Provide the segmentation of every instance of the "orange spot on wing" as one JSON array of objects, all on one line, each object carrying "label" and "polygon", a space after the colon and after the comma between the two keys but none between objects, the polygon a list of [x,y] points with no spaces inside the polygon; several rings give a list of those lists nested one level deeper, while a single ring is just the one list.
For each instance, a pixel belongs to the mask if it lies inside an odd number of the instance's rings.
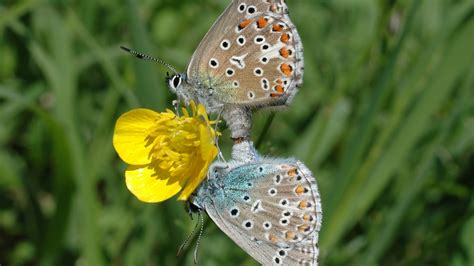
[{"label": "orange spot on wing", "polygon": [[297,230],[303,233],[307,231],[309,227],[308,225],[304,224],[303,225],[299,225],[297,228],[299,229]]},{"label": "orange spot on wing", "polygon": [[292,177],[296,176],[297,174],[297,169],[295,168],[293,168],[289,170],[287,174]]},{"label": "orange spot on wing", "polygon": [[249,19],[245,19],[247,20],[244,20],[240,23],[238,27],[239,27],[239,30],[241,30],[247,27],[252,21]]},{"label": "orange spot on wing", "polygon": [[303,220],[306,221],[310,221],[311,219],[311,215],[309,214],[304,214],[303,216]]},{"label": "orange spot on wing", "polygon": [[305,188],[301,185],[298,185],[295,189],[295,191],[298,196],[304,193],[305,192]]},{"label": "orange spot on wing", "polygon": [[267,24],[268,22],[266,18],[262,17],[260,17],[257,22],[257,27],[261,29],[262,28],[264,28]]},{"label": "orange spot on wing", "polygon": [[276,236],[271,234],[268,236],[269,241],[273,243],[276,243],[278,240]]},{"label": "orange spot on wing", "polygon": [[284,58],[288,58],[290,54],[288,49],[286,48],[281,48],[279,51],[280,55]]},{"label": "orange spot on wing", "polygon": [[298,206],[300,209],[306,208],[308,206],[308,202],[305,200],[301,200]]},{"label": "orange spot on wing", "polygon": [[280,38],[280,41],[284,43],[289,43],[287,42],[291,39],[290,38],[289,34],[285,33],[283,33]]},{"label": "orange spot on wing", "polygon": [[276,91],[281,94],[284,93],[284,87],[280,85],[276,85],[275,88]]},{"label": "orange spot on wing", "polygon": [[288,240],[294,240],[296,235],[295,234],[295,233],[291,231],[287,231],[285,234],[285,238]]},{"label": "orange spot on wing", "polygon": [[270,93],[270,97],[274,98],[279,97],[283,95],[282,93]]},{"label": "orange spot on wing", "polygon": [[291,75],[293,71],[293,67],[291,65],[284,63],[280,66],[280,70],[283,71],[281,72],[287,76],[291,76]]},{"label": "orange spot on wing", "polygon": [[282,31],[284,27],[282,25],[278,24],[274,24],[272,28],[273,31],[276,32],[280,32]]}]

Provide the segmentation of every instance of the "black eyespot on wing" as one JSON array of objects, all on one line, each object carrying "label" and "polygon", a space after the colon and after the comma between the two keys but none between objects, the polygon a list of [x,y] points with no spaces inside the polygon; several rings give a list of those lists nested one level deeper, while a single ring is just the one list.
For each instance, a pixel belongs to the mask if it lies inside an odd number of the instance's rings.
[{"label": "black eyespot on wing", "polygon": [[223,41],[222,44],[223,49],[224,48],[228,48],[229,46],[229,42],[227,41]]},{"label": "black eyespot on wing", "polygon": [[276,183],[280,183],[281,179],[281,175],[276,175],[275,179]]},{"label": "black eyespot on wing", "polygon": [[235,208],[231,209],[230,213],[232,217],[236,217],[239,213],[239,210]]}]

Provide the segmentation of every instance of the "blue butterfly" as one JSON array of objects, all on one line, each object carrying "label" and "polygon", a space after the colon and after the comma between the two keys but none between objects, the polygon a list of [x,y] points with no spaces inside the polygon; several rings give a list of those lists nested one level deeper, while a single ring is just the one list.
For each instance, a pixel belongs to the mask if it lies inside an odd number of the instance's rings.
[{"label": "blue butterfly", "polygon": [[309,169],[299,161],[292,159],[258,159],[253,162],[244,162],[230,161],[225,168],[218,164],[212,166],[208,178],[198,189],[190,200],[191,210],[205,210],[210,217],[224,233],[255,259],[264,265],[317,265],[319,252],[318,243],[318,236],[322,221],[322,211],[319,194],[315,179]]}]

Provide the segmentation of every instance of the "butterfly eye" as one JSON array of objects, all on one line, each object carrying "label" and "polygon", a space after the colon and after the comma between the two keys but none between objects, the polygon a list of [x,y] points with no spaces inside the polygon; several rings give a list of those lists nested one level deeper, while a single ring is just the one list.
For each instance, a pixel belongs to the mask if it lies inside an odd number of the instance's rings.
[{"label": "butterfly eye", "polygon": [[176,89],[181,83],[182,78],[181,77],[178,73],[177,75],[174,75],[171,79],[170,84],[172,88]]}]

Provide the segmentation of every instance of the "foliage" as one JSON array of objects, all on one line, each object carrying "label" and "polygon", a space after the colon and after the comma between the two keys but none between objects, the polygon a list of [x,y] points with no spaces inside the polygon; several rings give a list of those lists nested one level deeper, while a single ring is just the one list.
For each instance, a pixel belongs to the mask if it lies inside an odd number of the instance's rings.
[{"label": "foliage", "polygon": [[[253,138],[263,154],[275,156],[295,156],[307,164],[317,176],[323,203],[324,218],[320,241],[322,265],[372,264],[395,265],[474,265],[474,178],[474,64],[474,3],[468,0],[392,1],[346,0],[289,1],[290,12],[305,45],[305,83],[290,108],[283,113],[262,112],[256,115]],[[115,265],[192,265],[193,244],[176,258],[177,249],[191,231],[194,223],[184,210],[182,203],[172,200],[162,204],[139,203],[126,189],[123,174],[125,167],[112,148],[112,134],[115,121],[121,113],[139,106],[161,111],[171,106],[172,97],[163,81],[166,69],[159,65],[134,59],[119,49],[121,44],[161,57],[183,70],[198,42],[229,1],[219,0],[195,1],[97,1],[7,0],[0,3],[0,181],[0,265],[58,264]],[[256,265],[253,261],[208,220],[199,251],[200,265]],[[230,142],[224,133],[221,146],[228,154]]]}]

